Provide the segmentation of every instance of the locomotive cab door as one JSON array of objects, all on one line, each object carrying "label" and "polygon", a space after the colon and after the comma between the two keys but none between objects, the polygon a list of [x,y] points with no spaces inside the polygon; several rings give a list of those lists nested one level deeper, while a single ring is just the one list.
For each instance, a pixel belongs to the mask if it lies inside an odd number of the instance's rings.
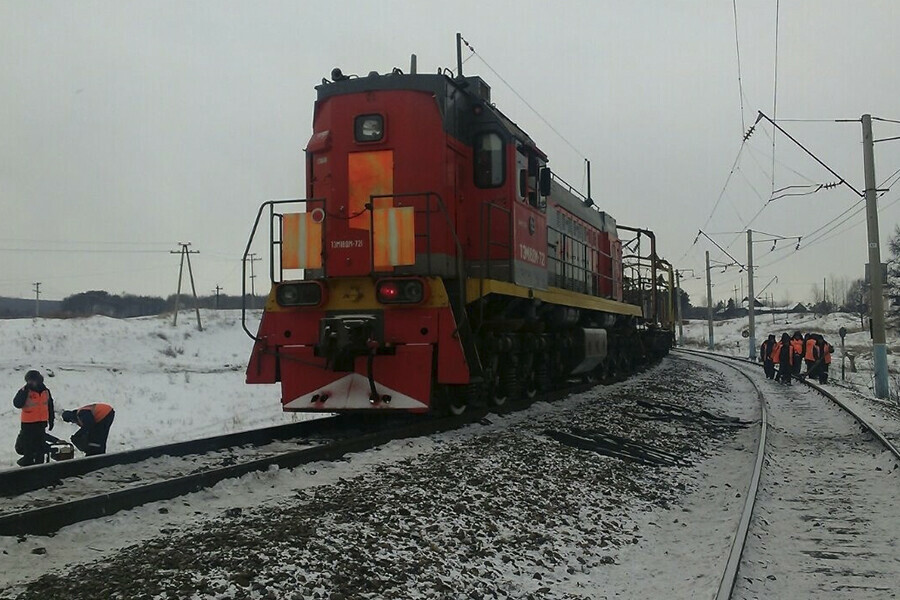
[{"label": "locomotive cab door", "polygon": [[536,289],[548,289],[547,259],[548,243],[547,234],[546,203],[540,195],[539,176],[541,169],[546,163],[546,158],[532,145],[523,143],[517,146],[515,156],[515,196],[513,204],[513,283]]}]

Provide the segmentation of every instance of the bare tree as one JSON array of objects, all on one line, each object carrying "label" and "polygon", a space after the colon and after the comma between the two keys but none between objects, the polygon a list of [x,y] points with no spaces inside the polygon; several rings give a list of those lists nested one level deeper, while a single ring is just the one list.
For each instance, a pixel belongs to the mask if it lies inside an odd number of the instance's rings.
[{"label": "bare tree", "polygon": [[850,283],[849,289],[847,295],[847,300],[844,304],[844,310],[853,314],[860,318],[860,324],[861,328],[865,328],[865,318],[868,313],[868,308],[869,292],[868,287],[864,279],[856,279]]}]

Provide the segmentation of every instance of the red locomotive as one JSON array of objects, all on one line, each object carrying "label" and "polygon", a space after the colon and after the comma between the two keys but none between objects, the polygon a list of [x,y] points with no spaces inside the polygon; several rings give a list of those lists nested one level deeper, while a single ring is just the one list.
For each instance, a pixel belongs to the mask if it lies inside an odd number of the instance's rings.
[{"label": "red locomotive", "polygon": [[[572,377],[617,377],[667,352],[671,342],[671,286],[666,290],[656,268],[667,265],[657,257],[651,232],[623,227],[551,173],[547,157],[530,137],[491,103],[491,89],[481,78],[417,73],[412,70],[348,78],[337,69],[317,89],[312,136],[306,148],[307,200],[268,201],[260,208],[253,235],[265,214],[270,221],[270,295],[255,340],[247,372],[247,383],[281,383],[283,410],[334,412],[364,410],[426,412],[436,407],[458,413],[470,405],[499,405],[549,389]],[[648,234],[653,245],[646,257],[629,247]],[[625,228],[638,236],[626,244],[617,234]]]}]

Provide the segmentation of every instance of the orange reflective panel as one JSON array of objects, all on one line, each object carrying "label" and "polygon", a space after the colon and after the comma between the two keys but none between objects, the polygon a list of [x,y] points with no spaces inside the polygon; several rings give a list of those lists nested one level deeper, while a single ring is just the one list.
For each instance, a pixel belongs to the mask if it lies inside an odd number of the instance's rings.
[{"label": "orange reflective panel", "polygon": [[[375,151],[354,153],[348,154],[348,177],[349,215],[358,215],[350,219],[350,228],[369,230],[371,215],[364,209],[372,195],[393,194],[393,173],[394,163],[392,150]],[[374,208],[382,208],[393,206],[392,198],[379,198],[374,200]]]},{"label": "orange reflective panel", "polygon": [[373,217],[374,228],[372,233],[373,241],[374,266],[376,270],[383,270],[402,265],[415,265],[415,209],[410,206],[400,208],[374,208]]},{"label": "orange reflective panel", "polygon": [[281,263],[283,269],[322,269],[322,223],[314,220],[313,213],[291,213],[283,215],[282,232],[282,249]]}]

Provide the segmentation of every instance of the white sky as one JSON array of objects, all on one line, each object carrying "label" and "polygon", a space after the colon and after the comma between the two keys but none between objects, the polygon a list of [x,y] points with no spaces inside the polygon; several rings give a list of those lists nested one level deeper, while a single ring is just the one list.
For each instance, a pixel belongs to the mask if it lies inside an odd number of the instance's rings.
[{"label": "white sky", "polygon": [[[465,65],[466,74],[481,74],[493,88],[493,100],[551,156],[551,167],[576,186],[584,181],[582,153],[592,160],[594,201],[621,223],[656,230],[662,255],[680,267],[702,273],[703,249],[713,249],[713,260],[728,260],[707,241],[690,245],[709,217],[742,141],[733,12],[731,1],[437,2],[116,2],[0,0],[0,295],[29,296],[32,281],[42,281],[47,299],[90,289],[165,295],[174,291],[179,257],[167,254],[180,241],[193,241],[198,292],[208,294],[217,283],[233,294],[240,291],[240,258],[257,206],[267,198],[303,196],[303,149],[309,137],[315,85],[337,65],[350,74],[408,66],[410,53],[416,52],[422,73],[455,66],[454,32],[461,31],[483,57],[580,152],[559,138],[474,56]],[[900,2],[894,0],[784,0],[779,15],[777,116],[787,118],[857,118],[863,113],[900,120],[899,35]],[[836,235],[797,253],[782,251],[768,255],[771,244],[756,244],[759,264],[787,258],[758,271],[757,290],[776,275],[775,299],[807,300],[823,277],[860,277],[866,257],[865,230],[861,215],[836,230]],[[775,0],[737,0],[745,120],[750,126],[758,110],[772,114],[775,46]],[[753,136],[707,229],[711,233],[741,231],[772,192],[771,126],[761,126]],[[855,203],[853,191],[841,188],[809,196],[772,201],[751,227],[787,237],[811,233]],[[857,189],[864,188],[859,123],[782,123]],[[835,180],[783,137],[777,137],[775,187]],[[879,183],[900,167],[900,141],[876,144],[876,173]],[[899,184],[881,200],[882,242],[900,219]],[[735,269],[714,271],[715,298],[728,298],[740,280]],[[876,122],[875,138],[900,136],[900,125]],[[683,283],[696,305],[706,293],[702,280]],[[746,244],[741,236],[729,251],[744,262]],[[724,247],[737,236],[716,235]]]}]

